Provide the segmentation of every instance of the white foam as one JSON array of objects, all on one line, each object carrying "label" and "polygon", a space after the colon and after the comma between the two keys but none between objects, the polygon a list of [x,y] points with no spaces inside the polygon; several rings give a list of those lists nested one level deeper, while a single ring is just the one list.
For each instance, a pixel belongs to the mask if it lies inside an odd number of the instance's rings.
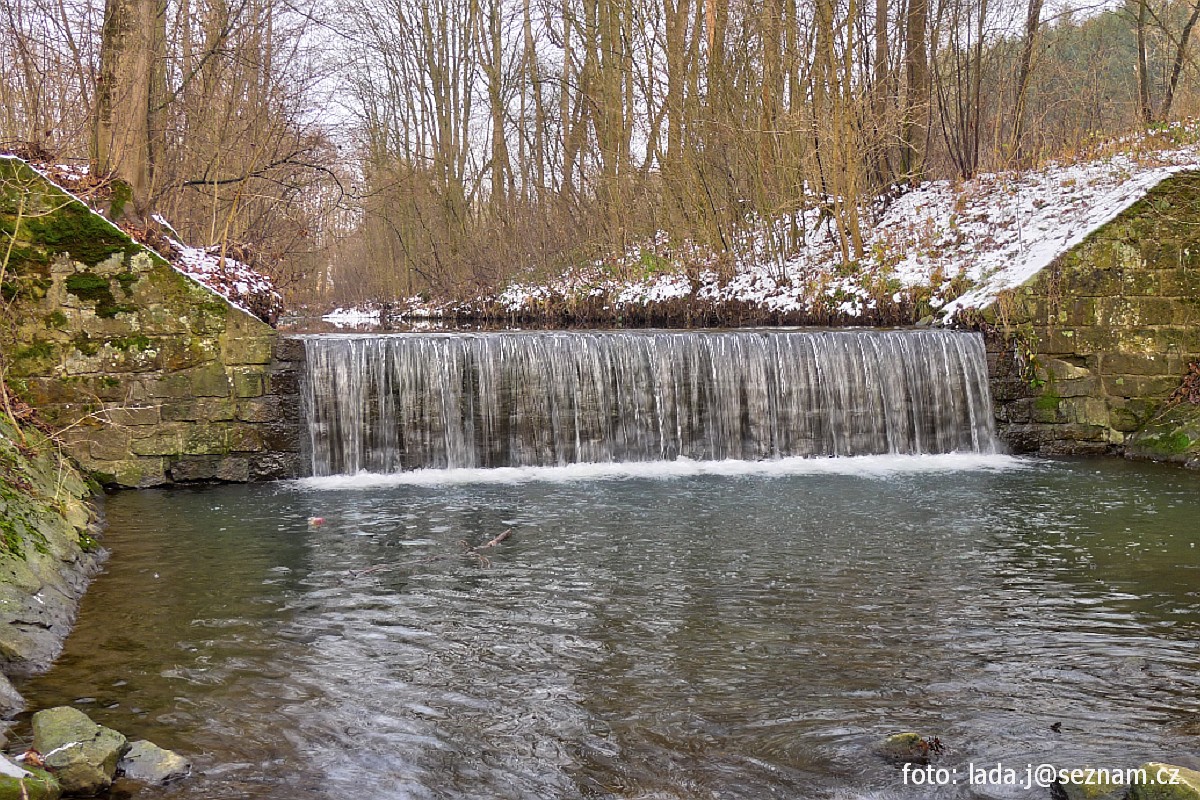
[{"label": "white foam", "polygon": [[671,461],[607,463],[584,463],[550,467],[426,469],[387,474],[373,473],[305,478],[290,482],[294,487],[319,490],[369,489],[399,486],[432,486],[482,484],[517,484],[533,482],[561,483],[631,479],[669,479],[698,476],[751,477],[773,477],[815,475],[838,475],[878,478],[909,474],[974,471],[1007,471],[1032,467],[1035,461],[1001,454],[953,453],[936,455],[878,455],[841,458],[789,458],[759,461],[696,461],[683,458]]}]

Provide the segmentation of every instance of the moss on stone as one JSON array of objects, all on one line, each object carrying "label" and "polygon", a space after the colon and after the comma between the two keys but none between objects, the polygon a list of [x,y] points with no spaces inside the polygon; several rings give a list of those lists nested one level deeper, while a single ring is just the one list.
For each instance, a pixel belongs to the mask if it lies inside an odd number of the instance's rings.
[{"label": "moss on stone", "polygon": [[72,338],[72,346],[85,356],[90,357],[96,355],[101,346],[100,342],[91,339],[89,335],[85,332],[81,332]]},{"label": "moss on stone", "polygon": [[52,357],[56,352],[56,348],[53,342],[41,339],[35,339],[28,345],[17,349],[14,354],[14,360],[19,361],[31,361],[44,359]]},{"label": "moss on stone", "polygon": [[64,313],[60,310],[56,309],[44,317],[44,321],[47,328],[56,329],[64,328],[68,323],[68,319]]},{"label": "moss on stone", "polygon": [[132,288],[141,278],[141,276],[130,271],[126,271],[120,273],[115,276],[122,289],[127,295],[132,292]]},{"label": "moss on stone", "polygon": [[147,336],[140,334],[135,334],[127,337],[120,337],[110,340],[109,344],[116,349],[125,352],[132,350],[135,351],[145,351],[151,348],[152,342]]},{"label": "moss on stone", "polygon": [[1035,407],[1039,410],[1052,412],[1057,411],[1063,399],[1050,391],[1038,397],[1035,402]]},{"label": "moss on stone", "polygon": [[114,180],[111,185],[111,193],[108,216],[110,220],[119,220],[123,216],[125,207],[132,199],[132,189],[127,182],[120,180]]},{"label": "moss on stone", "polygon": [[65,282],[65,286],[69,292],[84,301],[94,303],[96,314],[102,318],[113,318],[119,313],[129,313],[136,310],[130,306],[118,304],[113,293],[110,279],[88,271],[83,271],[70,275]]},{"label": "moss on stone", "polygon": [[67,255],[73,259],[90,266],[94,266],[117,254],[126,254],[133,243],[131,239],[79,202],[60,194],[62,206],[49,213],[28,218],[24,223],[30,237],[50,253]]}]

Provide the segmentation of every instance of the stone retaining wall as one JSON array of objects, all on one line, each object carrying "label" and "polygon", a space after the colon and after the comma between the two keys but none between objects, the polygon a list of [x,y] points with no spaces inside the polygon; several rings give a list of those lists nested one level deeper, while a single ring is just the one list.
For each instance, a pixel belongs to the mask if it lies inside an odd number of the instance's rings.
[{"label": "stone retaining wall", "polygon": [[1016,451],[1046,454],[1086,454],[1116,452],[1138,457],[1188,460],[1200,441],[1169,439],[1164,450],[1140,432],[1167,414],[1162,404],[1180,384],[1190,362],[1200,358],[1200,173],[1187,173],[1166,180],[1133,207],[1022,286],[1005,293],[976,320],[988,335],[993,394],[1001,437]]},{"label": "stone retaining wall", "polygon": [[282,347],[274,329],[172,268],[159,255],[137,243],[16,159],[0,159],[0,229],[17,237],[4,271],[2,288],[11,314],[0,328],[0,346],[9,382],[57,432],[72,456],[104,484],[137,487],[203,480],[245,481],[295,476],[299,468],[298,364],[290,358],[303,356],[302,349]]}]

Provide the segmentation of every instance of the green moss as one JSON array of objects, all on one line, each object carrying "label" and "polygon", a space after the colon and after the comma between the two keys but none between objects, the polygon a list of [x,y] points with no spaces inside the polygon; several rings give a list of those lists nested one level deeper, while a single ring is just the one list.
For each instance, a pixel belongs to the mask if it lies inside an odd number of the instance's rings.
[{"label": "green moss", "polygon": [[1145,438],[1139,444],[1142,449],[1164,455],[1177,455],[1187,452],[1192,444],[1191,438],[1185,433],[1181,431],[1175,433]]},{"label": "green moss", "polygon": [[120,380],[111,376],[105,376],[100,379],[100,385],[104,388],[115,388],[120,385]]},{"label": "green moss", "polygon": [[[95,537],[88,533],[84,532],[79,534],[78,541],[81,548],[84,552],[90,553],[94,553],[100,550],[101,546],[99,540]],[[94,487],[93,491],[100,492],[100,486],[89,478],[89,488]]]},{"label": "green moss", "polygon": [[50,213],[32,216],[24,221],[30,238],[52,254],[65,254],[77,261],[93,266],[117,254],[125,254],[132,243],[128,237],[78,201],[66,199],[66,195],[60,195],[62,205]]},{"label": "green moss", "polygon": [[1037,398],[1035,402],[1035,408],[1042,411],[1054,412],[1057,411],[1062,401],[1062,398],[1053,393],[1046,393]]},{"label": "green moss", "polygon": [[39,277],[17,277],[6,279],[0,287],[0,292],[6,300],[11,301],[23,297],[35,302],[39,301],[44,298],[47,292],[52,285],[52,281],[47,278]]},{"label": "green moss", "polygon": [[62,310],[56,310],[45,316],[44,321],[47,328],[56,329],[64,328],[68,323],[68,319]]},{"label": "green moss", "polygon": [[128,337],[115,338],[109,341],[110,345],[119,350],[124,351],[134,350],[139,351],[144,351],[150,349],[151,345],[151,340],[143,334],[136,334]]},{"label": "green moss", "polygon": [[110,280],[106,278],[87,271],[82,271],[69,276],[65,282],[67,291],[85,301],[94,303],[97,316],[104,318],[111,318],[120,313],[129,313],[136,310],[129,306],[118,304],[113,294]]},{"label": "green moss", "polygon": [[132,198],[132,190],[128,183],[120,180],[117,180],[112,183],[111,191],[112,191],[108,216],[110,220],[118,220],[122,218],[126,206]]},{"label": "green moss", "polygon": [[82,354],[89,357],[94,356],[99,350],[102,344],[101,342],[92,340],[86,332],[81,332],[72,339],[72,345]]},{"label": "green moss", "polygon": [[55,352],[55,347],[54,343],[46,340],[36,339],[27,346],[18,349],[14,354],[14,360],[35,360],[52,357]]},{"label": "green moss", "polygon": [[141,276],[132,272],[126,271],[115,276],[122,289],[127,295],[131,293],[133,285],[140,280]]}]

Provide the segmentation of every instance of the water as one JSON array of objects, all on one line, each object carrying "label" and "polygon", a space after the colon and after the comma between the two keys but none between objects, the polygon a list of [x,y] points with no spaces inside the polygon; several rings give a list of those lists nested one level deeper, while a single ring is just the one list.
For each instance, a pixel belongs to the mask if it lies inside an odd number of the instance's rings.
[{"label": "water", "polygon": [[[1047,797],[1005,786],[905,787],[897,770],[871,755],[871,746],[888,733],[911,728],[940,737],[949,749],[941,765],[1042,763],[1132,766],[1152,758],[1199,766],[1200,660],[1200,475],[1118,462],[1023,461],[1000,455],[783,460],[758,464],[639,465],[631,475],[578,468],[408,474],[191,490],[123,492],[109,498],[109,564],[88,595],[64,656],[50,673],[21,687],[35,708],[76,701],[100,722],[180,750],[196,760],[197,776],[149,797],[192,798],[804,798]],[[512,538],[486,551],[466,551],[507,530]]]},{"label": "water", "polygon": [[313,475],[398,471],[407,469],[545,466],[585,463],[645,462],[683,458],[711,460],[902,453],[993,452],[994,443],[983,339],[977,334],[947,331],[757,331],[715,332],[556,332],[307,337],[306,411]]}]

